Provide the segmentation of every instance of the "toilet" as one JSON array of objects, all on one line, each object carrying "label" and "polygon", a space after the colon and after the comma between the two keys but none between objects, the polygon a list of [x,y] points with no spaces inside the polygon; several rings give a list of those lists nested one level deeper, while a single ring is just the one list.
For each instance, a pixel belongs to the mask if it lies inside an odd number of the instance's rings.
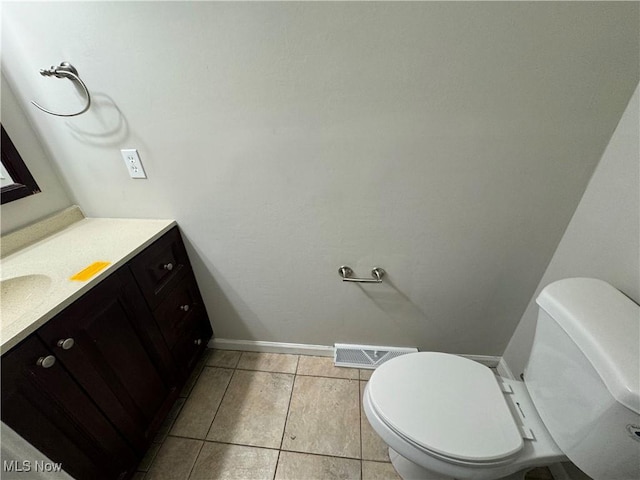
[{"label": "toilet", "polygon": [[586,278],[570,278],[547,285],[536,300],[539,308],[533,345],[522,382],[497,376],[486,366],[460,356],[435,352],[410,353],[390,360],[376,369],[363,394],[364,411],[373,428],[387,444],[392,465],[403,479],[452,480],[520,480],[530,468],[570,460],[595,480],[640,480],[640,307],[605,281]]}]

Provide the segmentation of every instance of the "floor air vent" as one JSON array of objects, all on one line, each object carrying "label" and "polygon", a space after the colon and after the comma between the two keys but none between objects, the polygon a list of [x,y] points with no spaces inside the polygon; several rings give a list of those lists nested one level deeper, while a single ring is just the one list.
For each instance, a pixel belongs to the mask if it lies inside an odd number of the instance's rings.
[{"label": "floor air vent", "polygon": [[374,369],[386,361],[401,355],[409,353],[418,352],[417,348],[394,347],[346,344],[335,344],[334,353],[334,362],[336,366],[345,367],[353,367],[357,368]]}]

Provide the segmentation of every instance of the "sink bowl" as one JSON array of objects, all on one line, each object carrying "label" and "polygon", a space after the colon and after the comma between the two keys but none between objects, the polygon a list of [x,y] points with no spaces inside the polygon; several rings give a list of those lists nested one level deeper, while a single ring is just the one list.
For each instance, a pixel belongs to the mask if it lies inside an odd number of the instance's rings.
[{"label": "sink bowl", "polygon": [[0,321],[3,326],[7,325],[13,322],[29,311],[35,308],[44,301],[45,295],[51,287],[52,282],[51,278],[45,275],[37,274],[32,274],[0,280]]}]

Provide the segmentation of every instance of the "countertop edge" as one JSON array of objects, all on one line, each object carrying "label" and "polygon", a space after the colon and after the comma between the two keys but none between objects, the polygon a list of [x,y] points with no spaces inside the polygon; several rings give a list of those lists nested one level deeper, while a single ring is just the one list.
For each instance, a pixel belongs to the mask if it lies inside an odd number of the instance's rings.
[{"label": "countertop edge", "polygon": [[[97,274],[85,283],[77,290],[66,297],[56,305],[27,325],[15,332],[10,332],[5,338],[5,332],[2,332],[2,338],[0,344],[0,356],[5,354],[78,299],[125,264],[130,260],[157,240],[166,233],[177,225],[176,220],[166,220],[168,223],[140,244],[135,247],[121,258],[113,262],[105,269]],[[139,220],[137,219],[114,219],[117,220]],[[144,222],[145,219],[138,219]]]}]

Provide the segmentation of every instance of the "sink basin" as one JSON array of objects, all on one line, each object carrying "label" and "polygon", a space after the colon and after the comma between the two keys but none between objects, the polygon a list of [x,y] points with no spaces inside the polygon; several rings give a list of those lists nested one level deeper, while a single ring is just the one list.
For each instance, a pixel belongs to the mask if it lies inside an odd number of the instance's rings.
[{"label": "sink basin", "polygon": [[27,312],[35,308],[44,301],[45,295],[51,287],[52,282],[49,276],[38,274],[31,274],[1,280],[0,283],[1,288],[0,293],[0,319],[3,326],[10,324]]}]

